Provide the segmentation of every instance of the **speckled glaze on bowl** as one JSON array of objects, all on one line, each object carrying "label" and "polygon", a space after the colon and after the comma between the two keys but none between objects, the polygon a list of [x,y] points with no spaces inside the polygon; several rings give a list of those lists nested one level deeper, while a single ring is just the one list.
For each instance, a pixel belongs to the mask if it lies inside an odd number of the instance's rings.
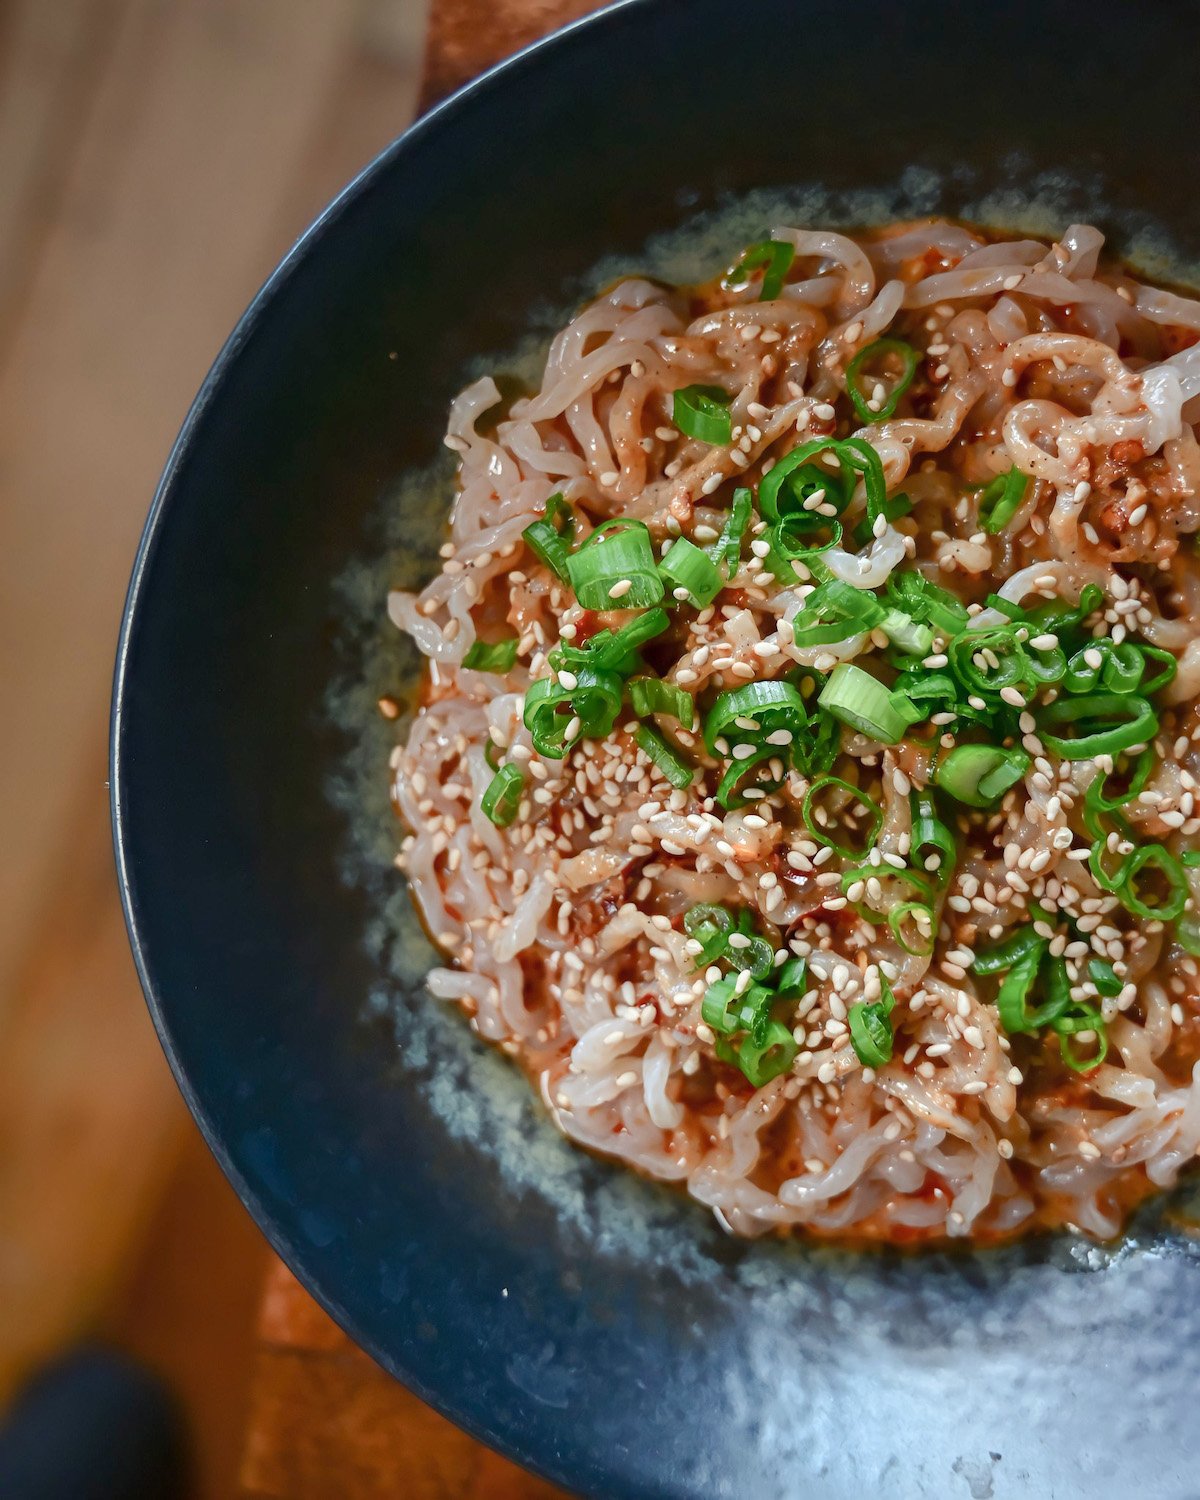
[{"label": "speckled glaze on bowl", "polygon": [[367,652],[386,583],[428,568],[449,471],[435,462],[447,403],[479,356],[512,349],[619,264],[681,271],[726,233],[760,233],[771,204],[826,223],[934,210],[1035,228],[1094,218],[1151,273],[1200,256],[1194,5],[991,3],[763,0],[741,11],[722,0],[630,0],[535,47],[451,100],[378,158],[301,241],[254,302],[206,381],[169,463],[138,555],[119,653],[113,723],[113,815],[123,893],[145,994],[182,1090],[225,1170],[279,1252],[348,1331],[421,1396],[478,1436],[574,1490],[598,1496],[1179,1498],[1200,1495],[1195,1394],[1200,1374],[1200,1265],[1180,1207],[1159,1209],[1112,1251],[1061,1238],[985,1255],[849,1256],[796,1243],[731,1243],[695,1204],[562,1144],[516,1073],[421,990],[426,955],[394,872],[383,782],[388,736],[368,711],[376,689],[410,684],[417,664],[400,640]]}]

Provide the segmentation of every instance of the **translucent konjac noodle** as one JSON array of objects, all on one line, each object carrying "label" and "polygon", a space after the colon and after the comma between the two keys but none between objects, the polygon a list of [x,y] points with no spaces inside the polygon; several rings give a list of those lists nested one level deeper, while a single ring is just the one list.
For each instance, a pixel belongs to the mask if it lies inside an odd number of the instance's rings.
[{"label": "translucent konjac noodle", "polygon": [[846,1238],[991,1240],[1058,1224],[1109,1238],[1146,1193],[1170,1185],[1200,1149],[1197,809],[1200,529],[1200,301],[1142,284],[1102,256],[1102,235],[1076,224],[1053,246],[932,220],[858,235],[778,225],[701,287],[625,278],[582,310],[551,342],[541,383],[501,415],[495,382],[479,379],[453,403],[446,442],[460,457],[459,484],[441,571],[419,595],[392,593],[388,612],[431,662],[428,689],[394,762],[394,797],[408,833],[398,861],[446,961],[428,979],[433,996],[460,1003],[478,1033],[518,1059],[570,1139],[685,1187],[738,1235],[784,1228]]}]

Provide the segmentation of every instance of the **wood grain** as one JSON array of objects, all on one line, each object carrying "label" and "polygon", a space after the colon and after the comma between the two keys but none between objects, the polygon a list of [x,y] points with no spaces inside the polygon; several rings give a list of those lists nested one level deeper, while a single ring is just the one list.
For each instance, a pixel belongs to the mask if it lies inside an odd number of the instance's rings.
[{"label": "wood grain", "polygon": [[554,1500],[561,1492],[503,1459],[444,1420],[389,1377],[336,1327],[306,1294],[282,1264],[275,1262],[269,1275],[260,1318],[260,1339],[241,1478],[243,1500],[395,1500]]},{"label": "wood grain", "polygon": [[432,9],[421,93],[421,108],[425,109],[488,68],[551,31],[599,8],[594,0],[490,0],[436,0]]},{"label": "wood grain", "polygon": [[0,754],[0,1148],[0,1404],[29,1367],[97,1320],[134,1263],[190,1124],[159,1050],[132,968],[113,879],[106,790],[108,693],[120,611],[140,529],[170,444],[207,366],[257,285],[329,195],[408,122],[415,104],[423,30],[422,0],[0,0],[0,584],[0,688],[5,708]]}]

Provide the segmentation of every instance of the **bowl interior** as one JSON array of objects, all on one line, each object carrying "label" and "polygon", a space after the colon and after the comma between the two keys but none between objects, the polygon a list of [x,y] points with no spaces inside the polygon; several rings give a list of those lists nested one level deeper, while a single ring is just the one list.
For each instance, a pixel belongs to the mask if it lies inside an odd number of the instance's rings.
[{"label": "bowl interior", "polygon": [[1193,1494],[1191,1388],[1200,1371],[1191,1241],[1157,1221],[1115,1254],[1055,1242],[981,1256],[850,1257],[792,1244],[731,1245],[696,1206],[560,1144],[520,1079],[420,990],[424,954],[395,872],[384,787],[388,733],[368,711],[377,689],[410,687],[416,660],[395,640],[383,654],[366,649],[389,580],[430,566],[450,471],[436,463],[447,404],[478,361],[549,327],[618,263],[683,275],[763,232],[784,199],[794,219],[846,223],[938,211],[1052,231],[1079,217],[1096,221],[1153,271],[1200,255],[1191,35],[1197,7],[1049,3],[902,6],[761,0],[744,19],[718,0],[633,0],[527,54],[430,117],[379,160],[302,242],[256,302],[207,381],[168,469],[136,570],[116,682],[114,797],[119,859],[143,982],[181,1086],[227,1171],[278,1249],[345,1327],[422,1395],[496,1446],[585,1493],[615,1495],[1126,1494],[1143,1491],[1148,1460],[1162,1496]]}]

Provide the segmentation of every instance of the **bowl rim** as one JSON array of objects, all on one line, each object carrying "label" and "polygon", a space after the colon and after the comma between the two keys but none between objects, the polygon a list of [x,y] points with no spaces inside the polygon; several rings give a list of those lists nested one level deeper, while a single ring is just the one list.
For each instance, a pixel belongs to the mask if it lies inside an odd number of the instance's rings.
[{"label": "bowl rim", "polygon": [[135,908],[133,866],[136,859],[125,824],[125,784],[129,775],[123,755],[124,701],[128,690],[130,649],[162,525],[175,496],[176,480],[191,452],[205,414],[227,374],[267,311],[283,293],[299,266],[317,251],[326,235],[390,167],[456,119],[478,99],[500,89],[558,51],[583,44],[587,34],[629,12],[667,8],[671,0],[613,0],[532,41],[475,76],[417,118],[367,162],[311,221],[260,285],[216,355],[188,409],[170,449],[141,532],[122,609],[112,682],[109,733],[109,807],[115,869],[122,913],[139,983],[160,1045],[182,1097],[211,1154],[275,1254],[322,1309],[380,1367],[431,1408],[472,1437],[538,1476],[581,1494],[578,1476],[522,1443],[518,1432],[495,1428],[450,1393],[432,1387],[402,1367],[306,1269],[296,1247],[239,1168],[188,1075],[164,1011],[164,1003]]}]

